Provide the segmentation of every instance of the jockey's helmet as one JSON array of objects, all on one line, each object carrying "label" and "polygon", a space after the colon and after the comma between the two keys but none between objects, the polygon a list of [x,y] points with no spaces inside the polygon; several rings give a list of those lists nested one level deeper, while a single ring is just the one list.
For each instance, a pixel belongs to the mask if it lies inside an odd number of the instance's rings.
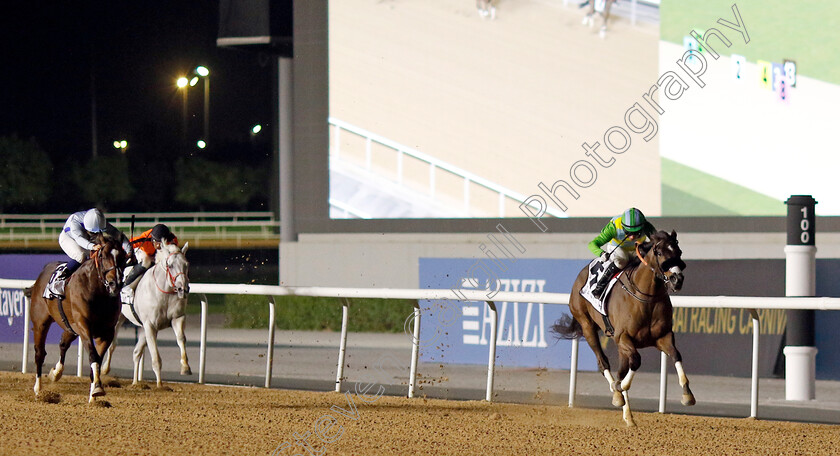
[{"label": "jockey's helmet", "polygon": [[646,221],[644,214],[638,208],[631,208],[626,210],[622,216],[622,225],[625,231],[629,233],[636,233],[642,230]]},{"label": "jockey's helmet", "polygon": [[159,242],[165,239],[169,240],[171,237],[171,231],[166,225],[162,224],[158,224],[153,227],[151,232],[151,236],[154,241]]},{"label": "jockey's helmet", "polygon": [[102,212],[98,209],[94,208],[87,211],[84,216],[83,223],[85,230],[92,233],[98,233],[102,231],[106,228],[106,220]]}]

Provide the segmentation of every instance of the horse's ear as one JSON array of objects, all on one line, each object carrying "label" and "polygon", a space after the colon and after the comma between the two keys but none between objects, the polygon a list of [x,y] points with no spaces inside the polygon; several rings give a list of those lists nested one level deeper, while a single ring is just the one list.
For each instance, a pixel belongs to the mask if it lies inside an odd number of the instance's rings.
[{"label": "horse's ear", "polygon": [[672,229],[671,236],[675,241],[677,237],[677,235],[676,231]]},{"label": "horse's ear", "polygon": [[181,249],[181,253],[184,254],[187,252],[189,246],[189,242],[186,242],[182,248]]}]

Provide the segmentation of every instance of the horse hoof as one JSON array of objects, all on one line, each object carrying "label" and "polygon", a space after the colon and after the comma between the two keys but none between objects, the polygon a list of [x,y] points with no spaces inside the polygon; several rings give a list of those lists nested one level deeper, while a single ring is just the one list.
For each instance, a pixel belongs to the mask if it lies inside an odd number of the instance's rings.
[{"label": "horse hoof", "polygon": [[618,392],[614,394],[612,404],[616,407],[622,407],[625,405],[625,401],[622,394]]},{"label": "horse hoof", "polygon": [[96,397],[103,396],[106,394],[104,390],[101,386],[97,386],[92,389],[91,393],[91,397]]},{"label": "horse hoof", "polygon": [[606,30],[605,29],[601,29],[599,32],[599,37],[602,39],[604,39],[606,34]]},{"label": "horse hoof", "polygon": [[692,406],[696,404],[696,401],[693,395],[683,395],[681,401],[682,405],[687,406]]},{"label": "horse hoof", "polygon": [[181,369],[181,375],[192,375],[191,369],[188,366]]},{"label": "horse hoof", "polygon": [[56,382],[59,381],[63,374],[62,372],[59,372],[52,368],[49,373],[48,377],[52,382]]},{"label": "horse hoof", "polygon": [[632,418],[628,420],[625,420],[627,427],[635,427],[637,426],[634,420]]}]

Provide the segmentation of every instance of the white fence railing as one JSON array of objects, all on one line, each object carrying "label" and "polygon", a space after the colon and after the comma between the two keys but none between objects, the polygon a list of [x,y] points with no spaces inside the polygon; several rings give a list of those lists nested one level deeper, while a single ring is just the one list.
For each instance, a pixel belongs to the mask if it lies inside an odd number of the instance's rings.
[{"label": "white fence railing", "polygon": [[[181,236],[188,232],[191,239],[220,239],[224,240],[259,239],[277,237],[280,224],[272,212],[179,212],[157,213],[107,213],[106,217],[109,223],[128,234],[133,215],[137,229],[147,229],[158,223],[165,223],[176,235]],[[0,214],[0,241],[29,241],[56,240],[69,214]]]},{"label": "white fence railing", "polygon": [[[496,292],[490,300],[485,290],[465,290],[435,289],[340,288],[322,287],[289,287],[265,285],[231,284],[204,284],[194,283],[190,285],[193,294],[235,294],[268,296],[269,320],[265,388],[270,386],[272,373],[275,327],[274,323],[275,305],[274,296],[306,296],[343,298],[342,326],[336,376],[336,391],[340,391],[343,381],[343,372],[349,314],[349,298],[411,299],[416,300],[484,301],[488,304],[493,316],[490,325],[486,395],[487,402],[492,400],[498,320],[495,302],[532,302],[560,305],[568,305],[569,293]],[[756,309],[815,310],[840,310],[840,298],[811,297],[729,297],[671,296],[673,307],[749,309],[752,315],[753,338],[751,392],[751,417],[757,417],[758,399],[758,358],[760,326]],[[407,397],[414,397],[419,351],[421,312],[416,304],[414,311],[414,320],[412,353]],[[206,351],[206,339],[207,297],[202,295],[201,306],[201,322],[199,384],[204,382]],[[573,340],[569,392],[569,407],[574,405],[576,390],[576,381],[579,340]],[[661,362],[659,412],[664,413],[667,394],[667,356],[662,352]],[[0,279],[0,288],[20,289],[32,285],[33,281]],[[29,333],[26,329],[23,339],[22,373],[27,373]],[[28,298],[25,303],[24,320],[28,323],[30,304]],[[77,375],[81,376],[81,358]],[[79,358],[82,352],[80,343]]]},{"label": "white fence railing", "polygon": [[[470,215],[471,203],[471,185],[475,184],[497,195],[498,209],[498,217],[505,217],[505,205],[509,199],[519,204],[523,204],[526,200],[526,196],[490,181],[461,168],[429,155],[333,117],[329,117],[328,122],[334,127],[333,142],[333,154],[336,158],[340,158],[342,154],[341,148],[342,132],[347,132],[365,139],[365,161],[364,168],[368,171],[372,171],[372,147],[374,143],[393,150],[396,154],[396,184],[403,185],[404,179],[404,162],[407,157],[428,166],[428,195],[434,200],[438,194],[437,177],[439,172],[445,172],[463,181],[462,200],[465,216]],[[561,218],[568,217],[564,212],[549,207],[546,211],[549,215]]]}]

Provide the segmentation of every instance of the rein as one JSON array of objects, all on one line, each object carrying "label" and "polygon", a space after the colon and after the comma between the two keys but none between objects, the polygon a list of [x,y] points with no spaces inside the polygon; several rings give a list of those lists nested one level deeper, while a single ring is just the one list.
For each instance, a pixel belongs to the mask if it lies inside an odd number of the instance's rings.
[{"label": "rein", "polygon": [[636,244],[635,251],[637,256],[645,266],[649,268],[654,274],[656,279],[662,280],[663,282],[667,280],[662,270],[661,265],[657,262],[656,268],[650,265],[641,254],[639,248],[639,244]]},{"label": "rein", "polygon": [[[663,293],[657,293],[651,294],[643,292],[634,281],[632,275],[638,269],[633,269],[628,275],[625,281],[619,281],[623,289],[633,298],[643,303],[650,303],[652,300]],[[639,248],[639,244],[637,244],[635,250],[637,256],[643,265],[650,269],[654,274],[654,284],[656,280],[667,281],[667,279],[661,269],[661,265],[657,263],[656,268],[652,267],[641,254]],[[628,285],[634,289],[632,290],[627,287]]]},{"label": "rein", "polygon": [[93,258],[94,262],[94,266],[97,271],[97,274],[102,284],[106,287],[108,286],[108,282],[104,275],[111,271],[117,269],[116,260],[115,261],[114,266],[110,268],[103,271],[100,265],[100,255],[102,255],[102,249],[100,248],[97,253]]}]

